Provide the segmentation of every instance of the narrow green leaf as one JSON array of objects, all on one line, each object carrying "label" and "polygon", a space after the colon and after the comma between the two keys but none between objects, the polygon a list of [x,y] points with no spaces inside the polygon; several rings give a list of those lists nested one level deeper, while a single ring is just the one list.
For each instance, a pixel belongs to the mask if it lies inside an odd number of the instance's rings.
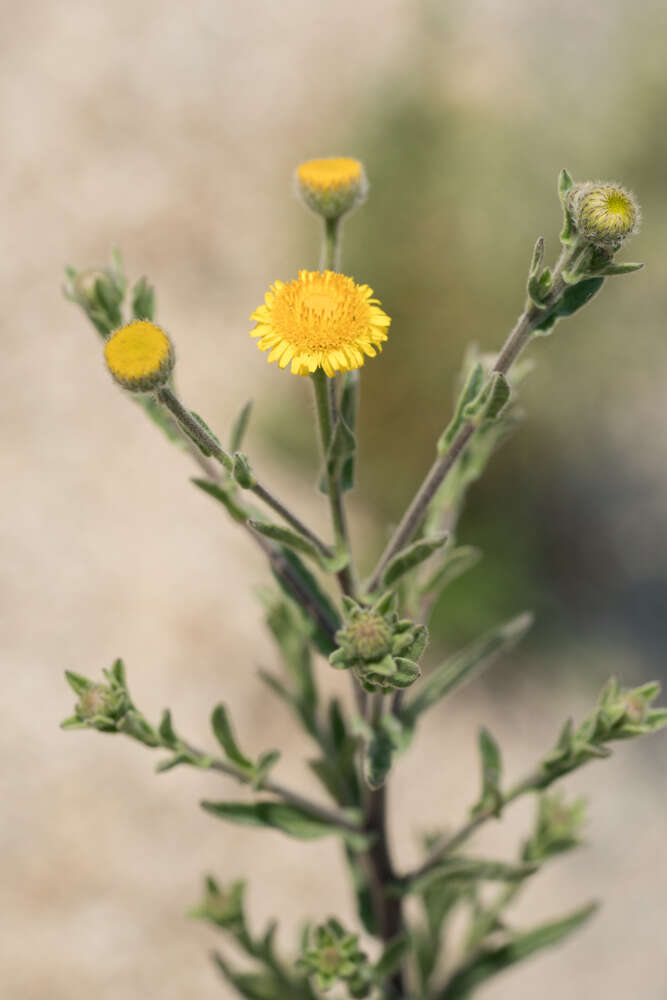
[{"label": "narrow green leaf", "polygon": [[601,271],[599,273],[605,276],[616,276],[634,272],[641,269],[645,266],[643,263],[626,262],[628,263],[610,263]]},{"label": "narrow green leaf", "polygon": [[390,560],[385,570],[382,581],[382,585],[388,587],[392,586],[404,575],[426,560],[446,543],[448,535],[445,531],[429,538],[420,539],[406,547]]},{"label": "narrow green leaf", "polygon": [[141,277],[136,283],[133,290],[132,299],[132,313],[134,318],[138,320],[153,320],[155,313],[155,296],[154,289],[150,286],[145,277]]},{"label": "narrow green leaf", "polygon": [[361,832],[357,833],[324,821],[295,806],[283,802],[263,801],[250,804],[245,803],[225,802],[218,803],[204,801],[200,804],[208,813],[237,824],[276,829],[298,839],[309,840],[331,835],[342,836],[352,849],[363,850],[369,845],[370,838]]},{"label": "narrow green leaf", "polygon": [[443,990],[437,994],[437,1000],[467,1000],[479,986],[491,978],[542,949],[559,943],[585,923],[597,909],[597,904],[590,903],[566,917],[542,925],[528,932],[517,934],[506,944],[493,948],[488,947],[481,950],[467,963],[453,974]]},{"label": "narrow green leaf", "polygon": [[302,554],[307,555],[319,562],[321,556],[314,544],[303,536],[292,530],[281,525],[255,520],[248,520],[248,525],[260,534],[282,545]]},{"label": "narrow green leaf", "polygon": [[478,744],[481,761],[482,783],[482,791],[479,804],[473,811],[473,816],[476,812],[489,808],[493,808],[496,815],[499,815],[503,799],[500,787],[502,771],[502,761],[500,749],[490,732],[483,727],[480,731]]},{"label": "narrow green leaf", "polygon": [[281,756],[281,752],[276,749],[263,752],[259,757],[255,769],[255,776],[253,782],[253,787],[261,790],[272,769],[277,763]]},{"label": "narrow green leaf", "polygon": [[405,887],[405,892],[421,894],[438,886],[453,882],[484,881],[517,882],[527,878],[538,870],[538,864],[528,863],[519,865],[473,858],[456,857],[433,867]]},{"label": "narrow green leaf", "polygon": [[84,721],[77,716],[71,716],[66,719],[60,724],[60,728],[64,730],[71,730],[75,729],[88,728],[88,723]]},{"label": "narrow green leaf", "polygon": [[248,425],[253,405],[252,400],[248,400],[244,405],[234,422],[230,435],[229,451],[233,454],[241,450],[243,442]]},{"label": "narrow green leaf", "polygon": [[330,599],[296,553],[286,548],[280,548],[271,559],[271,567],[277,581],[285,593],[298,604],[313,626],[312,640],[318,651],[327,657],[337,648],[334,638],[335,633],[341,626],[340,616]]},{"label": "narrow green leaf", "polygon": [[158,730],[159,735],[164,745],[169,748],[174,749],[178,746],[179,742],[178,738],[173,728],[172,720],[170,711],[168,709],[164,711]]},{"label": "narrow green leaf", "polygon": [[512,648],[524,635],[532,623],[532,615],[525,613],[501,626],[491,630],[447,661],[434,671],[421,683],[417,692],[402,710],[401,715],[406,724],[414,725],[419,715],[445,696],[463,684],[472,674],[488,667],[494,657]]},{"label": "narrow green leaf", "polygon": [[[356,369],[345,373],[343,380],[340,405],[340,412],[347,426],[354,436],[356,433],[356,423],[359,404],[360,382],[360,371]],[[340,479],[342,491],[353,489],[355,476],[355,455],[353,451],[343,462]]]},{"label": "narrow green leaf", "polygon": [[604,278],[598,276],[578,281],[576,284],[568,286],[555,306],[550,310],[542,321],[536,325],[535,330],[541,332],[549,332],[558,319],[571,316],[578,310],[587,304],[599,290],[604,282]]},{"label": "narrow green leaf", "polygon": [[375,977],[379,981],[384,980],[399,968],[402,960],[410,948],[410,940],[407,934],[401,934],[396,937],[388,944],[374,968]]},{"label": "narrow green leaf", "polygon": [[254,764],[242,752],[239,747],[225,705],[221,703],[214,708],[211,718],[211,725],[215,736],[228,759],[244,771],[249,772],[254,772]]},{"label": "narrow green leaf", "polygon": [[191,482],[204,492],[211,496],[222,504],[226,509],[233,519],[241,523],[245,523],[248,519],[248,515],[246,511],[234,498],[234,491],[229,487],[224,487],[205,479],[192,478]]},{"label": "narrow green leaf", "polygon": [[65,675],[67,681],[74,692],[79,696],[83,695],[86,691],[95,686],[93,681],[75,672],[66,670]]},{"label": "narrow green leaf", "polygon": [[456,435],[464,420],[464,410],[478,395],[483,387],[484,379],[484,369],[481,362],[477,362],[473,367],[468,376],[457,402],[455,414],[450,423],[441,436],[437,445],[438,454],[444,454]]}]

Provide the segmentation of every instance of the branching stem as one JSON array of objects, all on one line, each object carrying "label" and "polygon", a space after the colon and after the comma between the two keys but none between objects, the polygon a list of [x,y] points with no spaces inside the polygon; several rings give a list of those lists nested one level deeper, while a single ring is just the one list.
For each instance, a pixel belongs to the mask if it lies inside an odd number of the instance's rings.
[{"label": "branching stem", "polygon": [[[437,457],[402,518],[380,559],[366,587],[371,594],[379,587],[385,568],[393,557],[410,542],[421,526],[430,504],[437,491],[476,431],[478,426],[471,421],[466,421],[462,425],[447,450]],[[506,375],[529,340],[536,326],[546,318],[561,296],[567,285],[561,275],[581,252],[581,247],[575,246],[564,249],[554,271],[551,292],[541,308],[529,301],[499,353],[490,375],[497,373]]]}]

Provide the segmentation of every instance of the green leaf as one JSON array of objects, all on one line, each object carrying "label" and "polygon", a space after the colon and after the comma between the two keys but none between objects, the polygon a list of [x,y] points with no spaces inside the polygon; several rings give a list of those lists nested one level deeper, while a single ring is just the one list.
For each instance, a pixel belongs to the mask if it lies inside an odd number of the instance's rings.
[{"label": "green leaf", "polygon": [[155,295],[154,290],[148,283],[146,277],[141,277],[134,286],[132,297],[132,313],[134,318],[138,320],[153,320],[155,312]]},{"label": "green leaf", "polygon": [[381,719],[373,728],[371,737],[365,747],[364,760],[364,775],[366,782],[371,789],[378,789],[385,783],[386,777],[392,765],[394,755],[396,748],[396,735],[389,726],[385,724],[385,720]]},{"label": "green leaf", "polygon": [[600,289],[604,281],[604,277],[594,277],[578,281],[576,284],[568,286],[554,307],[548,311],[544,319],[535,326],[535,330],[543,333],[550,332],[558,319],[568,317],[587,304]]},{"label": "green leaf", "polygon": [[233,519],[241,523],[245,523],[248,519],[248,515],[245,509],[241,505],[237,503],[234,497],[234,489],[230,487],[224,487],[205,479],[192,478],[191,482],[203,491],[221,503],[226,509]]},{"label": "green leaf", "polygon": [[355,454],[356,448],[356,438],[353,432],[348,425],[341,412],[339,415],[333,430],[330,444],[327,453],[327,467],[331,474],[335,474],[341,463]]},{"label": "green leaf", "polygon": [[249,421],[253,405],[252,400],[248,400],[245,404],[236,418],[232,427],[230,438],[229,451],[233,454],[241,449]]},{"label": "green leaf", "polygon": [[616,276],[634,272],[641,269],[645,266],[643,263],[638,263],[629,262],[625,263],[610,263],[603,269],[598,273],[605,276]]},{"label": "green leaf", "polygon": [[65,670],[65,676],[67,681],[74,692],[79,696],[83,695],[86,691],[95,686],[94,682],[83,676],[72,671]]},{"label": "green leaf", "polygon": [[544,948],[552,946],[560,942],[584,924],[597,909],[597,904],[591,903],[561,919],[544,924],[528,932],[515,934],[508,943],[494,948],[489,947],[481,949],[470,961],[453,974],[443,990],[437,994],[437,1000],[467,1000],[477,988],[489,979]]},{"label": "green leaf", "polygon": [[368,878],[367,870],[356,852],[345,844],[345,854],[355,892],[357,904],[357,912],[362,923],[367,932],[375,936],[379,936],[379,929],[373,904],[373,900]]},{"label": "green leaf", "polygon": [[175,749],[179,745],[179,740],[173,728],[170,710],[166,709],[163,714],[158,730],[159,735],[162,741],[163,745],[171,749]]},{"label": "green leaf", "polygon": [[303,1000],[311,994],[298,991],[292,983],[279,980],[272,970],[242,973],[233,969],[218,953],[214,953],[213,958],[219,970],[225,978],[236,991],[247,1000]]},{"label": "green leaf", "polygon": [[281,802],[263,801],[250,804],[245,803],[227,802],[216,803],[204,800],[201,805],[208,812],[218,817],[238,824],[259,827],[267,827],[279,830],[292,837],[305,840],[315,839],[331,835],[342,836],[352,849],[361,850],[367,848],[372,838],[360,832],[358,833],[325,821],[293,805]]},{"label": "green leaf", "polygon": [[[356,435],[356,425],[359,402],[360,380],[360,371],[356,369],[344,373],[340,404],[340,413],[351,433]],[[355,455],[353,451],[343,462],[340,479],[342,491],[353,489],[355,476]]]},{"label": "green leaf", "polygon": [[424,595],[435,592],[441,592],[452,582],[477,564],[481,558],[482,554],[480,550],[471,546],[460,546],[445,551],[444,560],[440,567],[420,588],[420,592]]},{"label": "green leaf", "polygon": [[396,554],[389,562],[384,572],[381,585],[391,587],[403,576],[426,560],[446,543],[448,535],[445,531],[429,538],[422,538],[411,544]]},{"label": "green leaf", "polygon": [[491,421],[499,417],[510,399],[511,391],[509,383],[502,373],[493,371],[490,376],[489,382],[471,402],[464,407],[463,414],[464,421],[472,421],[478,426],[485,421]]},{"label": "green leaf", "polygon": [[533,863],[525,863],[519,865],[473,858],[455,857],[433,867],[406,887],[405,892],[422,894],[437,887],[453,882],[488,881],[513,882],[521,881],[536,872],[539,866]]},{"label": "green leaf", "polygon": [[89,724],[85,721],[75,715],[67,718],[60,724],[60,728],[64,730],[71,730],[75,729],[88,728]]},{"label": "green leaf", "polygon": [[464,421],[464,409],[479,395],[484,383],[484,369],[481,362],[477,362],[473,367],[465,383],[457,402],[456,410],[453,419],[443,433],[437,444],[437,451],[441,455],[447,451]]},{"label": "green leaf", "polygon": [[251,489],[258,483],[252,472],[247,456],[237,451],[233,454],[232,467],[232,475],[236,483],[243,489]]},{"label": "green leaf", "polygon": [[253,762],[242,753],[237,743],[225,704],[220,703],[214,708],[211,718],[211,725],[215,736],[228,759],[243,771],[249,773],[255,770]]},{"label": "green leaf", "polygon": [[253,786],[257,789],[261,789],[266,781],[272,768],[276,765],[281,756],[281,752],[276,749],[262,752],[259,757],[255,766],[255,776],[253,780]]},{"label": "green leaf", "polygon": [[495,815],[499,815],[502,806],[503,798],[500,786],[502,771],[502,761],[500,749],[490,732],[483,727],[479,734],[479,751],[481,760],[482,782],[482,791],[479,804],[473,810],[473,815],[488,808],[493,808]]},{"label": "green leaf", "polygon": [[380,981],[385,979],[398,969],[403,958],[410,948],[410,940],[407,934],[401,934],[396,937],[388,944],[374,968],[375,978]]},{"label": "green leaf", "polygon": [[472,674],[488,667],[496,656],[511,649],[524,635],[532,623],[532,615],[525,613],[501,626],[491,630],[447,661],[429,675],[421,684],[418,691],[402,709],[401,716],[407,725],[414,725],[419,715],[445,696],[463,684]]},{"label": "green leaf", "polygon": [[327,657],[337,648],[334,637],[336,632],[341,626],[340,616],[329,598],[297,555],[289,549],[281,548],[271,556],[271,567],[277,581],[285,593],[298,604],[313,625],[312,640],[318,651]]},{"label": "green leaf", "polygon": [[317,561],[321,562],[321,555],[315,545],[303,536],[292,530],[281,525],[255,520],[248,520],[248,525],[260,534],[299,553],[307,555]]}]

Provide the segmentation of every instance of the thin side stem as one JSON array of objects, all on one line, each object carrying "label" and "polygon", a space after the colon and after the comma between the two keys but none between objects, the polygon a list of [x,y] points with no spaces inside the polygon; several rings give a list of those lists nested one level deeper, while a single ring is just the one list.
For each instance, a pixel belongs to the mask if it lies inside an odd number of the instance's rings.
[{"label": "thin side stem", "polygon": [[[413,871],[400,878],[401,885],[418,879],[464,843],[478,829],[491,818],[498,817],[499,813],[497,806],[489,806],[479,812],[462,826],[453,834],[436,843],[421,866]],[[541,773],[537,772],[531,774],[519,782],[503,795],[500,811],[524,794],[537,790],[542,777]]]},{"label": "thin side stem", "polygon": [[[286,803],[302,810],[315,818],[327,823],[355,833],[363,832],[362,827],[352,822],[344,815],[312,801],[281,784],[270,779],[263,782],[260,790],[267,792],[281,799]],[[221,759],[215,758],[208,764],[209,768],[234,778],[243,784],[249,784],[251,779]],[[205,753],[188,743],[181,741],[182,748],[195,757],[200,758],[209,757]]]},{"label": "thin side stem", "polygon": [[[439,488],[476,431],[478,426],[470,420],[463,423],[447,450],[436,459],[405,513],[382,555],[367,585],[368,592],[373,593],[380,585],[385,568],[393,557],[410,542],[421,526],[431,501]],[[564,249],[554,271],[552,290],[541,308],[529,301],[514,327],[508,336],[498,355],[491,374],[496,373],[506,375],[529,340],[537,324],[545,319],[564,291],[565,283],[561,277],[562,273],[580,254],[581,246]]]},{"label": "thin side stem", "polygon": [[[165,387],[156,392],[157,400],[167,407],[188,436],[219,461],[222,466],[230,473],[233,468],[233,459],[222,447],[216,439],[193,415],[181,402],[171,388]],[[311,542],[325,558],[331,558],[334,554],[331,548],[327,545],[260,482],[256,481],[248,489],[261,499],[300,534]]]}]

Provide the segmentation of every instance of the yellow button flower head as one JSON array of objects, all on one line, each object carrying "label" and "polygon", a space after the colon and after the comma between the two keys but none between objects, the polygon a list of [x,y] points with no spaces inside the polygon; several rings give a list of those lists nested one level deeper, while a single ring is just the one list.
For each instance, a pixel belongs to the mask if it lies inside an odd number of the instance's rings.
[{"label": "yellow button flower head", "polygon": [[111,334],[106,343],[104,351],[107,366],[113,377],[119,384],[130,391],[141,392],[154,390],[166,384],[173,368],[175,362],[173,347],[169,338],[158,326],[146,320],[135,320]]},{"label": "yellow button flower head", "polygon": [[578,185],[572,190],[571,203],[575,225],[580,234],[592,244],[608,249],[617,249],[623,241],[637,231],[639,222],[639,208],[632,194],[618,185],[607,183],[587,183]]},{"label": "yellow button flower head", "polygon": [[314,211],[326,218],[336,218],[351,210],[363,202],[367,193],[368,185],[363,165],[357,159],[342,157],[333,157],[313,160],[302,163],[296,170],[296,180],[297,190],[306,204]]},{"label": "yellow button flower head", "polygon": [[257,338],[259,349],[270,352],[268,362],[276,362],[284,369],[291,361],[293,374],[307,375],[321,367],[330,378],[338,372],[362,367],[366,356],[373,357],[387,338],[387,329],[391,321],[380,307],[369,286],[356,284],[352,278],[333,271],[315,272],[301,270],[297,278],[286,284],[280,281],[275,282],[265,297],[265,303],[250,316],[258,324],[250,335]]}]

